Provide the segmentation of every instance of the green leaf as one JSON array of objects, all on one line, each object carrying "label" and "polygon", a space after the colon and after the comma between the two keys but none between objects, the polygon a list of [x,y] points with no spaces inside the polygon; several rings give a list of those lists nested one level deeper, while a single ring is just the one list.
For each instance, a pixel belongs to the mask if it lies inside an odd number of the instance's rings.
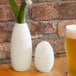
[{"label": "green leaf", "polygon": [[19,12],[19,7],[18,6],[14,0],[9,0],[10,5],[15,15],[16,20],[18,21],[17,18],[18,20]]},{"label": "green leaf", "polygon": [[19,23],[25,23],[26,19],[25,21],[26,9],[26,3],[23,1],[21,5],[19,15],[18,19]]}]

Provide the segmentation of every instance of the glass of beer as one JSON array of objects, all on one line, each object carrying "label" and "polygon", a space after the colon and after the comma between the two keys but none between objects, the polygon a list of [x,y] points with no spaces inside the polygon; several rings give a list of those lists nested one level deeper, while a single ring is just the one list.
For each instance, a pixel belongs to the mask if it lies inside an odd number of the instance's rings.
[{"label": "glass of beer", "polygon": [[65,47],[68,59],[69,63],[69,76],[76,76],[76,25],[67,25],[66,28],[65,41]]}]

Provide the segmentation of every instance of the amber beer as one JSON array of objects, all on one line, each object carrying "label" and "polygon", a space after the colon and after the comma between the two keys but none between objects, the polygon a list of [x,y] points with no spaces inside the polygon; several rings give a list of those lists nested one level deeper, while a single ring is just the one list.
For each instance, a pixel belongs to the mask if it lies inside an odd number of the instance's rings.
[{"label": "amber beer", "polygon": [[[66,47],[66,50],[69,62],[69,72],[76,73],[76,25],[69,25],[67,26],[66,27],[66,31],[65,42],[66,44],[65,43]],[[71,76],[73,75],[68,75]],[[76,74],[74,75],[76,76]]]}]

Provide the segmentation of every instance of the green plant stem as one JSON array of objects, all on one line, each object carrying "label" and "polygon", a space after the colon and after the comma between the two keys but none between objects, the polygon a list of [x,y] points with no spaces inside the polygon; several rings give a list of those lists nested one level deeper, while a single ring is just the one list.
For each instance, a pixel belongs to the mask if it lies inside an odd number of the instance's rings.
[{"label": "green plant stem", "polygon": [[26,3],[23,1],[21,5],[19,15],[18,19],[18,23],[25,23],[26,19],[25,20],[26,12]]},{"label": "green plant stem", "polygon": [[10,5],[15,15],[16,20],[18,23],[18,19],[17,21],[19,14],[19,8],[15,1],[13,0],[9,0]]}]

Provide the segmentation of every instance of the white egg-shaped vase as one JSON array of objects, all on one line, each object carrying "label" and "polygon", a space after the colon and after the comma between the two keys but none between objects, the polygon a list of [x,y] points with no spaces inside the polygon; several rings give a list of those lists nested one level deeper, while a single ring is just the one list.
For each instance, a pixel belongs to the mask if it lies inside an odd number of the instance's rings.
[{"label": "white egg-shaped vase", "polygon": [[27,23],[21,23],[23,24],[16,23],[13,29],[11,41],[11,63],[14,70],[19,71],[26,71],[30,68],[32,60],[32,43],[31,36]]},{"label": "white egg-shaped vase", "polygon": [[35,64],[37,69],[41,72],[48,72],[53,68],[54,62],[54,54],[52,46],[50,45],[51,44],[46,41],[41,41],[43,42],[40,42],[37,46],[35,54]]}]

